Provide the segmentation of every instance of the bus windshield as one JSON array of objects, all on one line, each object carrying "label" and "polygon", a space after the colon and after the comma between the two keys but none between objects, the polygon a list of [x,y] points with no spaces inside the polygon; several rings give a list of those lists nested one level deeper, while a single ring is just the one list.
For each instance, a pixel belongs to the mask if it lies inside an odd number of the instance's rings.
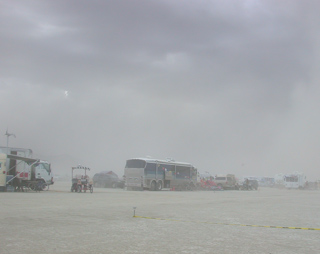
[{"label": "bus windshield", "polygon": [[142,160],[134,159],[130,160],[127,160],[126,164],[126,168],[145,168],[146,164],[146,162]]}]

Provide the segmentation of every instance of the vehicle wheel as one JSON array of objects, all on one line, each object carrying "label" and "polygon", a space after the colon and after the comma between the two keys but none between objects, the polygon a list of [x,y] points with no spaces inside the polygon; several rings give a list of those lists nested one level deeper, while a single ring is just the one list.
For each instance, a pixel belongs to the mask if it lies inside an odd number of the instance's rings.
[{"label": "vehicle wheel", "polygon": [[48,191],[49,187],[50,186],[46,183],[42,183],[41,188],[44,192],[45,190]]},{"label": "vehicle wheel", "polygon": [[150,190],[153,191],[157,190],[156,189],[156,182],[154,181],[152,181]]},{"label": "vehicle wheel", "polygon": [[157,185],[157,189],[155,190],[160,191],[162,190],[162,181],[158,181]]},{"label": "vehicle wheel", "polygon": [[28,184],[28,188],[32,190],[35,190],[35,185],[33,183],[29,183],[31,184]]},{"label": "vehicle wheel", "polygon": [[191,191],[195,191],[196,187],[193,183],[190,183],[189,186],[189,190]]},{"label": "vehicle wheel", "polygon": [[117,183],[114,182],[112,185],[112,188],[117,188]]}]

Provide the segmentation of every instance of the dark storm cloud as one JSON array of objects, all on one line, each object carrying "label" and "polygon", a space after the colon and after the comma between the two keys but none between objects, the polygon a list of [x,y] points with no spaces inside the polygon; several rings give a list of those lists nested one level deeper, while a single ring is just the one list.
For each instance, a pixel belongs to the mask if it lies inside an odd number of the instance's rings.
[{"label": "dark storm cloud", "polygon": [[[316,121],[318,110],[317,94],[319,94],[317,66],[319,59],[319,20],[317,11],[319,4],[315,1],[191,1],[1,1],[0,18],[0,38],[1,44],[0,79],[2,100],[0,104],[8,110],[3,114],[7,120],[0,125],[3,132],[8,127],[17,133],[17,139],[11,140],[13,146],[30,147],[43,156],[58,158],[66,157],[92,166],[99,170],[108,167],[121,171],[125,160],[131,157],[149,155],[161,158],[169,157],[192,162],[201,169],[217,173],[224,171],[239,174],[271,174],[296,170],[314,173],[318,165],[311,152],[319,149],[319,144],[313,140],[320,124]],[[54,159],[61,168],[69,166]]]}]

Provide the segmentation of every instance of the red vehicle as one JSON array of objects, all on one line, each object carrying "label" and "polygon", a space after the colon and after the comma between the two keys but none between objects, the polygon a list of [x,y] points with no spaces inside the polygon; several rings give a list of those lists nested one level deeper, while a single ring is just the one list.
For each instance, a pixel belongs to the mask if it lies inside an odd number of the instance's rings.
[{"label": "red vehicle", "polygon": [[200,185],[203,190],[219,190],[222,189],[218,186],[217,185],[214,181],[213,182],[211,177],[210,179],[206,180],[205,179],[201,179]]}]

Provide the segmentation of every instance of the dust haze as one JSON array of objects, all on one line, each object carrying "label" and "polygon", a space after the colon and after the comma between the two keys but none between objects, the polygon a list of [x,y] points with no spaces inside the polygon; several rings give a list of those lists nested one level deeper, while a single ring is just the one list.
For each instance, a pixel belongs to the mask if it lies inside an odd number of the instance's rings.
[{"label": "dust haze", "polygon": [[207,171],[213,174],[259,175],[272,176],[277,173],[304,172],[308,179],[319,179],[319,123],[320,105],[319,67],[320,23],[318,1],[199,1],[193,0],[183,1],[73,1],[12,1],[0,0],[0,56],[0,82],[1,104],[0,140],[1,146],[6,146],[6,129],[17,136],[9,138],[9,147],[31,148],[36,156],[51,161],[54,172],[58,174],[70,173],[71,166],[81,164],[92,168],[92,173],[110,169],[122,176],[125,162],[129,158],[149,156],[161,159],[170,158],[191,163],[201,171]]}]

